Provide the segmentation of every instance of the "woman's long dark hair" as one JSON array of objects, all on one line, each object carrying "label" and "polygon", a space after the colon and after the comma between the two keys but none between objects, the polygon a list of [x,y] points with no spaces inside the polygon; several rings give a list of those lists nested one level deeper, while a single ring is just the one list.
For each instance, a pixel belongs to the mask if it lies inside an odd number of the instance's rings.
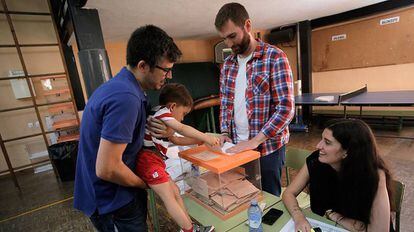
[{"label": "woman's long dark hair", "polygon": [[336,211],[347,217],[362,221],[367,226],[370,222],[370,218],[372,206],[378,188],[379,178],[378,170],[383,170],[386,177],[386,182],[390,203],[392,204],[392,198],[391,177],[390,172],[383,159],[379,156],[375,138],[369,126],[361,120],[355,119],[332,120],[326,128],[332,131],[333,137],[341,144],[342,148],[346,151],[347,155],[342,161],[339,173],[339,207]]}]

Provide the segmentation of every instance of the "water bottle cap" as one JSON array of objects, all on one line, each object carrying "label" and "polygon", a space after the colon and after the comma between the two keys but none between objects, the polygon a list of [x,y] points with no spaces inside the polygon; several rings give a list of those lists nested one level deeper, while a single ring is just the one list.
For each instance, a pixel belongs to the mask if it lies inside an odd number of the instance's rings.
[{"label": "water bottle cap", "polygon": [[252,199],[251,201],[251,205],[257,205],[258,203],[257,199]]}]

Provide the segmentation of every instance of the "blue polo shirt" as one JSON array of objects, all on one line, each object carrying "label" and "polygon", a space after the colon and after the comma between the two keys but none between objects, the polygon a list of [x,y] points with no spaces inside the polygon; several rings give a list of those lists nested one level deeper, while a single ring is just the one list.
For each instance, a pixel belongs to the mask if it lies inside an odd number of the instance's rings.
[{"label": "blue polo shirt", "polygon": [[91,216],[97,209],[99,214],[103,214],[111,212],[120,208],[130,202],[134,197],[137,191],[146,191],[141,189],[121,186],[101,179],[96,176],[96,162],[100,139],[103,138],[115,143],[126,143],[128,144],[122,156],[122,161],[134,172],[137,153],[143,147],[144,134],[146,119],[147,98],[134,76],[129,70],[123,68],[116,76],[96,89],[88,101],[83,113],[80,131],[80,138],[77,162],[74,195],[74,207],[84,212],[86,215]]}]

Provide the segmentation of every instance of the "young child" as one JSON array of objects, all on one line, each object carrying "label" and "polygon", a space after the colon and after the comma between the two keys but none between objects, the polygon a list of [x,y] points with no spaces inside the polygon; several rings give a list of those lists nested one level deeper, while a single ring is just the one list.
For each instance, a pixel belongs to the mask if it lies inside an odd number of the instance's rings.
[{"label": "young child", "polygon": [[[201,226],[193,225],[191,220],[186,210],[178,188],[165,170],[166,166],[164,162],[167,158],[166,154],[169,142],[153,137],[146,129],[144,141],[144,148],[138,153],[136,171],[138,175],[149,187],[155,191],[162,200],[167,210],[170,215],[182,229],[185,232],[202,231],[207,232],[215,230],[213,226]],[[170,84],[166,84],[161,90],[159,98],[159,102],[160,106],[155,109],[156,113],[152,116],[164,122],[167,126],[185,137],[170,136],[168,140],[177,145],[187,145],[196,144],[201,141],[211,146],[216,146],[220,142],[218,137],[208,135],[197,130],[187,125],[181,123],[184,117],[192,108],[193,101],[189,91],[181,84],[174,83]]]}]

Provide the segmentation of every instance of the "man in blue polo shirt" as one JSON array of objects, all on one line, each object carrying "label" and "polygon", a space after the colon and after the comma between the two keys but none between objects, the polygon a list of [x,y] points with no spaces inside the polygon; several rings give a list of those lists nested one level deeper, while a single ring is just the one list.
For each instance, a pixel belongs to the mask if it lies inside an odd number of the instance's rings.
[{"label": "man in blue polo shirt", "polygon": [[89,99],[84,111],[80,131],[80,141],[77,164],[74,197],[74,207],[84,212],[91,220],[98,231],[129,231],[147,231],[146,219],[147,207],[146,185],[133,171],[135,167],[137,153],[142,148],[147,114],[147,100],[144,91],[153,89],[158,90],[163,86],[166,78],[172,78],[171,71],[173,64],[182,54],[171,38],[161,29],[152,25],[140,27],[133,32],[128,42],[127,49],[127,65],[113,78],[99,87]]}]

